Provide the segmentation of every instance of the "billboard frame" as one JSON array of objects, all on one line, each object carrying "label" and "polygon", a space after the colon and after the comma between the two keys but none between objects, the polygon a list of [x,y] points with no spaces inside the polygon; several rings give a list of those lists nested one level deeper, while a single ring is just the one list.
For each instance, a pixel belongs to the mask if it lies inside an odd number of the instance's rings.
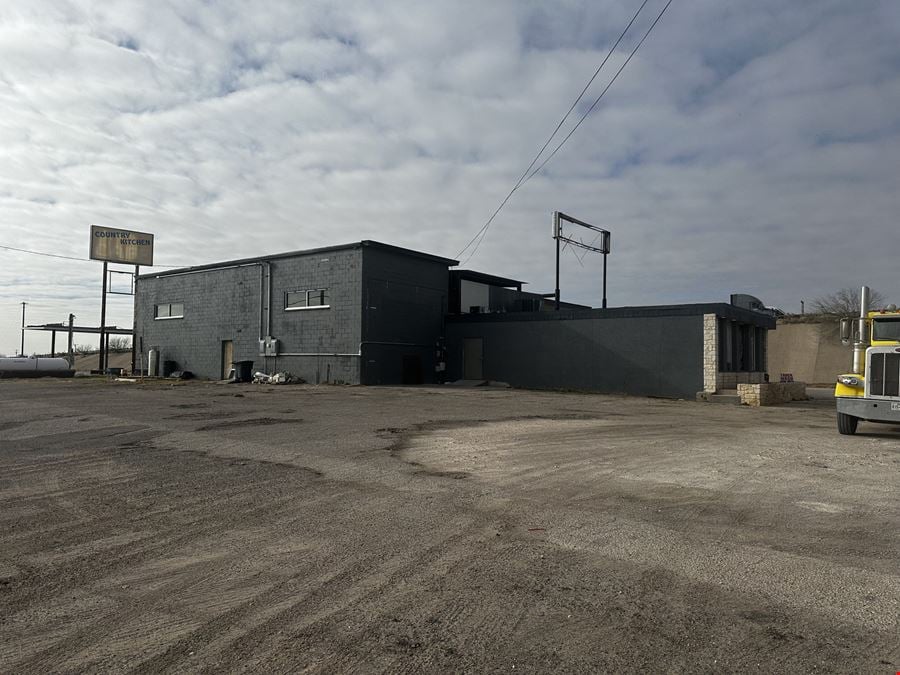
[{"label": "billboard frame", "polygon": [[91,224],[90,232],[89,258],[97,261],[153,267],[154,234],[119,228],[114,228]]}]

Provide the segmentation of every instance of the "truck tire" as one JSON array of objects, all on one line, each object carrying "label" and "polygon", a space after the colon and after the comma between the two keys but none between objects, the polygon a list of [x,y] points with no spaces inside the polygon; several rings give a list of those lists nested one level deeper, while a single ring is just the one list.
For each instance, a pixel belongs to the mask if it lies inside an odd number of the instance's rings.
[{"label": "truck tire", "polygon": [[843,435],[851,435],[856,434],[859,418],[845,413],[837,412],[837,424],[839,433]]}]

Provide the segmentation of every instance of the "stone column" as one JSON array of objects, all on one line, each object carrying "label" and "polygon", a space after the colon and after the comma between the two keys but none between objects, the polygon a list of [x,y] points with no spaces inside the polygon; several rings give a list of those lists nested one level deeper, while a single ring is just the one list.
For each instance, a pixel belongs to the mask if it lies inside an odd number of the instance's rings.
[{"label": "stone column", "polygon": [[716,314],[705,314],[703,317],[703,375],[704,391],[714,393],[717,391],[718,354],[718,320]]}]

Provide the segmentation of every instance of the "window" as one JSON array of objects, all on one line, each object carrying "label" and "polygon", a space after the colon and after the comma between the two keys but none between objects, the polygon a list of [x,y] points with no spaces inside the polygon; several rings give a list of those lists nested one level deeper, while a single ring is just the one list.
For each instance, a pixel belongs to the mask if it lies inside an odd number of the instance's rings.
[{"label": "window", "polygon": [[900,340],[900,319],[892,318],[875,318],[873,326],[873,331],[872,340]]},{"label": "window", "polygon": [[289,291],[285,293],[285,311],[299,310],[320,309],[329,308],[327,289],[312,289],[308,290],[303,290]]},{"label": "window", "polygon": [[184,312],[184,303],[164,303],[155,305],[155,319],[172,319],[183,318]]}]

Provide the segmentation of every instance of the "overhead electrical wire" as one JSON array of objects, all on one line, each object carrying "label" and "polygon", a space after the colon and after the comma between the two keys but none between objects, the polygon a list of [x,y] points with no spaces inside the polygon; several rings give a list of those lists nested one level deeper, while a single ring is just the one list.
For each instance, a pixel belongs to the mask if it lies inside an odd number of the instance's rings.
[{"label": "overhead electrical wire", "polygon": [[[92,259],[76,257],[31,250],[4,245],[0,244],[0,249],[41,256],[69,260],[87,262],[98,262]],[[176,268],[181,266],[171,265],[152,265],[155,267]]]},{"label": "overhead electrical wire", "polygon": [[653,22],[619,69],[588,110],[551,153],[536,169],[532,169],[582,98],[601,70],[632,26],[649,0],[644,0],[608,52],[594,73],[547,140],[516,183],[482,227],[455,257],[460,258],[474,243],[474,248],[461,264],[465,264],[474,256],[484,239],[494,220],[515,192],[538,173],[562,147],[593,110],[621,73],[660,20],[673,0],[668,0]]},{"label": "overhead electrical wire", "polygon": [[83,261],[91,261],[88,259],[75,257],[36,251],[13,247],[4,245],[0,245],[0,249],[24,253],[29,254],[68,260]]},{"label": "overhead electrical wire", "polygon": [[656,18],[607,85],[596,98],[592,104],[579,120],[552,152],[543,161],[534,171],[525,178],[522,185],[542,170],[545,165],[552,159],[590,114],[613,84],[659,21],[673,0],[668,0]]},{"label": "overhead electrical wire", "polygon": [[[649,0],[644,0],[639,7],[599,65],[574,101],[558,123],[553,131],[515,184],[485,224],[457,255],[459,257],[487,230],[496,216],[527,178],[529,173],[583,97],[637,18]],[[474,255],[474,251],[466,261]]]}]

